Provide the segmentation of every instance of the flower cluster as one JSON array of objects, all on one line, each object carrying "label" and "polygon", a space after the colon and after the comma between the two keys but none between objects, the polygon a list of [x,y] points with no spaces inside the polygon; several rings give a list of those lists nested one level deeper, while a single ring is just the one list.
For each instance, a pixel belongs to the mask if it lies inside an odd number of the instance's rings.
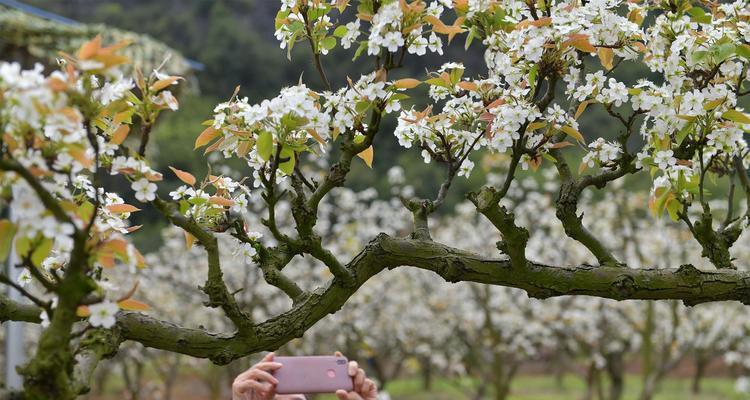
[{"label": "flower cluster", "polygon": [[[42,279],[54,281],[53,276],[67,269],[76,248],[85,246],[88,253],[84,270],[98,281],[101,296],[106,299],[110,294],[103,281],[99,281],[102,269],[110,269],[121,263],[131,270],[145,265],[143,256],[126,238],[127,234],[139,228],[130,226],[128,218],[140,209],[126,203],[120,195],[106,191],[101,182],[101,174],[122,175],[131,181],[135,198],[143,203],[155,199],[156,182],[162,175],[150,168],[145,160],[124,146],[135,116],[144,124],[155,119],[162,109],[177,109],[177,103],[169,88],[181,78],[155,71],[146,78],[139,72],[135,78],[125,76],[119,66],[128,60],[116,53],[126,42],[105,47],[98,36],[83,45],[75,55],[65,55],[59,61],[61,69],[46,73],[40,64],[29,70],[23,70],[18,63],[0,63],[0,117],[4,132],[0,155],[0,192],[8,193],[13,209],[9,219],[0,221],[0,248],[15,248],[17,256],[28,261],[26,267],[37,269]],[[120,309],[134,309],[127,303],[110,303],[106,300],[99,305],[92,305],[90,324],[110,328],[112,321],[108,318]],[[27,269],[21,276],[24,284],[32,280]],[[50,321],[45,311],[42,316],[43,321]],[[137,86],[139,97],[132,92]],[[83,232],[89,235],[81,240]]]},{"label": "flower cluster", "polygon": [[618,143],[605,141],[603,138],[598,138],[588,145],[589,151],[583,158],[582,164],[592,168],[595,166],[612,167],[614,162],[616,161],[622,152],[622,146]]},{"label": "flower cluster", "polygon": [[363,34],[362,20],[370,24],[366,40],[362,40],[357,46],[356,58],[366,50],[368,55],[381,55],[381,50],[393,54],[401,49],[409,54],[424,55],[428,50],[443,55],[443,41],[437,34],[447,34],[451,36],[462,30],[460,27],[462,18],[449,28],[440,19],[445,8],[454,6],[451,2],[443,0],[426,2],[422,1],[409,2],[396,0],[388,0],[379,2],[365,1],[358,4],[355,20],[338,25],[329,36],[333,24],[330,14],[334,8],[338,8],[341,18],[346,17],[345,10],[349,2],[333,2],[329,4],[323,1],[310,2],[305,0],[282,0],[280,10],[276,17],[276,27],[275,36],[280,42],[281,48],[291,49],[297,41],[308,40],[312,43],[315,53],[325,55],[337,45],[337,37],[342,48],[350,49]]},{"label": "flower cluster", "polygon": [[[370,112],[392,112],[401,109],[400,100],[406,97],[396,92],[376,73],[369,73],[355,82],[349,80],[349,86],[334,92],[316,92],[301,84],[283,89],[277,97],[265,100],[258,104],[249,104],[247,98],[234,98],[215,107],[213,120],[196,141],[196,147],[208,145],[206,152],[221,151],[225,157],[236,156],[245,159],[254,172],[254,187],[262,186],[263,180],[273,175],[281,179],[292,174],[300,153],[307,152],[316,153],[315,144],[325,153],[330,140],[334,140],[343,133],[361,137],[367,131],[367,120]],[[269,167],[275,164],[276,170]]]}]

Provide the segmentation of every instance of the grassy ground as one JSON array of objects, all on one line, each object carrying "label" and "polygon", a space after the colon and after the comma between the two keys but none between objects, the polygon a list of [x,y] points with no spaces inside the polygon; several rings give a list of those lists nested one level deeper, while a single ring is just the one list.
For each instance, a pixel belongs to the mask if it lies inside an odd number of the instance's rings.
[{"label": "grassy ground", "polygon": [[[585,391],[585,383],[578,376],[566,375],[561,388],[552,376],[518,376],[514,381],[509,400],[581,400]],[[703,389],[701,395],[693,395],[690,390],[690,379],[667,378],[664,382],[654,400],[750,400],[750,396],[738,394],[734,390],[734,380],[727,378],[705,378],[702,383]],[[469,389],[471,383],[466,382],[462,385],[449,380],[439,379],[434,380],[432,391],[424,391],[420,379],[402,379],[388,383],[387,390],[393,400],[471,400],[473,394]],[[188,400],[207,400],[209,396],[204,385],[196,379],[185,376],[175,388],[173,399]],[[637,400],[641,387],[639,376],[627,376],[625,384],[625,394],[623,400]],[[119,400],[123,398],[120,386],[116,384],[108,387],[106,396],[89,396],[88,400]],[[319,396],[315,400],[333,400],[333,396]],[[491,388],[484,398],[492,399]],[[143,396],[141,400],[151,400],[151,396]]]},{"label": "grassy ground", "polygon": [[[579,377],[569,376],[564,379],[562,388],[558,387],[553,377],[545,376],[522,376],[514,379],[510,400],[580,400],[585,390],[585,383]],[[690,380],[671,378],[665,381],[654,400],[748,400],[750,396],[737,394],[734,390],[734,381],[727,378],[705,378],[703,382],[703,389],[701,395],[693,395],[690,390]],[[387,388],[393,400],[467,400],[471,398],[467,390],[462,390],[455,384],[446,380],[439,380],[434,383],[433,391],[428,392],[424,391],[419,380],[406,379],[392,382]],[[624,400],[637,400],[641,387],[639,376],[630,376],[626,379]],[[486,397],[491,399],[491,393]]]}]

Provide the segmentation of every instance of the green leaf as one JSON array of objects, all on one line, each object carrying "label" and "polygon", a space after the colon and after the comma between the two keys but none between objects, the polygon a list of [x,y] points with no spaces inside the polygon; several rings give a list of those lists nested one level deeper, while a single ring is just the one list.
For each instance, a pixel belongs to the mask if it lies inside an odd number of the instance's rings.
[{"label": "green leaf", "polygon": [[282,159],[287,158],[289,159],[284,162],[279,164],[279,169],[283,172],[288,175],[292,175],[294,170],[295,164],[295,154],[293,150],[285,146],[282,150],[280,155]]},{"label": "green leaf", "polygon": [[180,213],[184,215],[186,214],[189,209],[190,209],[191,205],[187,200],[180,200],[179,205]]},{"label": "green leaf", "polygon": [[667,190],[664,190],[662,194],[658,197],[655,204],[657,217],[659,217],[660,218],[663,214],[664,209],[667,201],[672,195],[671,191]]},{"label": "green leaf", "polygon": [[332,36],[327,36],[321,43],[322,47],[327,50],[329,50],[333,49],[336,45],[336,38]]},{"label": "green leaf", "polygon": [[288,10],[280,10],[277,14],[275,20],[275,29],[277,30],[283,25],[282,21],[287,18],[291,10],[287,9]]},{"label": "green leaf", "polygon": [[477,36],[475,27],[472,26],[467,36],[465,43],[465,50],[468,50],[475,37],[476,36]]},{"label": "green leaf", "polygon": [[340,25],[334,30],[333,35],[334,36],[340,38],[341,38],[347,34],[348,32],[348,30],[346,26],[344,25]]},{"label": "green leaf", "polygon": [[704,24],[710,24],[712,20],[712,15],[707,15],[703,9],[699,7],[694,7],[686,12],[691,16],[691,21]]},{"label": "green leaf", "polygon": [[441,78],[432,78],[424,81],[426,83],[430,85],[444,87],[448,88],[449,86],[450,85]]},{"label": "green leaf", "polygon": [[538,64],[534,64],[534,66],[530,69],[528,78],[530,87],[532,92],[533,92],[536,85],[536,80],[538,73]]},{"label": "green leaf", "polygon": [[8,220],[0,220],[0,261],[4,261],[9,255],[14,236],[17,230],[16,226]]},{"label": "green leaf", "polygon": [[690,122],[677,133],[676,137],[677,143],[678,145],[682,143],[684,139],[688,136],[692,129],[695,123],[691,122]]},{"label": "green leaf", "polygon": [[295,30],[289,40],[289,42],[287,48],[287,58],[290,62],[291,60],[291,52],[294,45],[297,39],[301,32],[300,30]]},{"label": "green leaf", "polygon": [[31,242],[29,238],[25,236],[20,236],[15,242],[15,247],[17,256],[21,258],[25,257],[28,254],[31,247]]},{"label": "green leaf", "polygon": [[638,95],[643,92],[643,89],[639,88],[628,88],[628,94],[632,96],[634,96]]},{"label": "green leaf", "polygon": [[79,206],[78,211],[78,216],[84,221],[90,221],[92,217],[95,210],[95,208],[94,204],[89,201],[85,201]]},{"label": "green leaf", "polygon": [[361,114],[368,110],[371,104],[370,102],[366,101],[360,101],[355,104],[355,111],[360,114]]},{"label": "green leaf", "polygon": [[735,50],[737,55],[748,60],[750,60],[750,45],[745,44],[741,44],[737,46]]},{"label": "green leaf", "polygon": [[52,249],[54,243],[52,239],[46,238],[39,243],[31,254],[31,260],[34,266],[41,267],[42,263],[47,257],[50,253]]},{"label": "green leaf", "polygon": [[699,63],[705,59],[709,54],[709,52],[704,50],[699,50],[701,51],[696,51],[692,53],[692,59],[693,63]]},{"label": "green leaf", "polygon": [[679,220],[679,213],[681,210],[681,203],[677,200],[673,198],[672,198],[667,202],[666,207],[667,211],[671,219],[675,222]]},{"label": "green leaf", "polygon": [[359,46],[356,51],[352,59],[352,61],[356,60],[364,51],[364,50],[368,48],[368,42],[366,41],[361,41]]},{"label": "green leaf", "polygon": [[307,11],[308,18],[311,22],[316,20],[322,16],[326,14],[327,14],[330,9],[327,5],[324,7],[312,7]]},{"label": "green leaf", "polygon": [[736,46],[732,43],[725,43],[720,45],[714,50],[717,63],[721,62],[732,56],[736,51]]},{"label": "green leaf", "polygon": [[256,147],[258,154],[264,161],[268,161],[270,159],[273,149],[273,141],[272,134],[267,131],[262,131],[259,135],[256,143]]},{"label": "green leaf", "polygon": [[728,110],[722,114],[722,118],[735,122],[746,124],[750,124],[750,116],[734,109],[730,109],[732,110]]},{"label": "green leaf", "polygon": [[453,85],[457,84],[461,79],[464,73],[464,68],[456,68],[452,70],[451,71],[449,75],[451,82]]}]

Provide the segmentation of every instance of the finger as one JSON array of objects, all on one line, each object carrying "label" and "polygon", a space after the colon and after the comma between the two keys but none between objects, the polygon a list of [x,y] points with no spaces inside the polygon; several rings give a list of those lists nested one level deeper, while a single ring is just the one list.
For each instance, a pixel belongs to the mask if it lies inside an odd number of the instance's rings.
[{"label": "finger", "polygon": [[365,374],[363,370],[364,369],[358,368],[357,372],[353,378],[354,390],[356,392],[362,393],[363,392],[362,387],[363,384],[365,379]]},{"label": "finger", "polygon": [[334,356],[339,357],[343,357],[343,353],[342,353],[339,351],[335,351]]},{"label": "finger", "polygon": [[376,386],[375,382],[369,379],[365,379],[365,381],[363,385],[363,389],[362,393],[365,394],[369,394],[373,395],[376,394],[377,390],[377,386]]},{"label": "finger", "polygon": [[347,392],[343,390],[337,390],[335,394],[339,400],[349,400],[349,396]]},{"label": "finger", "polygon": [[283,364],[276,362],[262,362],[257,364],[252,368],[255,370],[270,371],[274,371],[282,367],[284,365]]},{"label": "finger", "polygon": [[256,369],[259,364],[261,364],[265,362],[272,362],[273,358],[274,358],[275,354],[274,352],[270,352],[264,356],[259,363],[254,365],[247,370],[242,373],[238,375],[236,379],[240,379],[245,378],[255,367]]},{"label": "finger", "polygon": [[348,365],[348,372],[349,376],[354,377],[356,374],[359,367],[357,362],[355,361],[350,361]]},{"label": "finger", "polygon": [[[256,372],[264,369],[258,366],[265,367],[264,362],[255,365],[235,378],[235,381],[240,381],[250,379],[255,379]],[[281,365],[280,363],[265,363],[266,364],[272,364],[271,366],[272,368],[266,368],[266,370],[272,371],[279,368]],[[273,366],[277,364],[279,367],[273,367]]]},{"label": "finger", "polygon": [[267,372],[259,369],[256,369],[252,375],[251,374],[251,379],[262,382],[268,382],[275,385],[278,384],[278,380],[273,376]]},{"label": "finger", "polygon": [[247,380],[242,382],[236,383],[233,386],[233,390],[235,393],[242,394],[252,391],[257,390],[261,390],[262,388],[261,383],[257,381],[251,380]]}]

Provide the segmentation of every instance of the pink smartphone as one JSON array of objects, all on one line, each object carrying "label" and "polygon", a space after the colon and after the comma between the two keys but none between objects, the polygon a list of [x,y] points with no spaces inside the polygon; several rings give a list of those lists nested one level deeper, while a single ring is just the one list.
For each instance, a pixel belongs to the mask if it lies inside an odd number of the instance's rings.
[{"label": "pink smartphone", "polygon": [[277,356],[272,360],[283,365],[272,374],[279,381],[276,387],[276,394],[300,394],[333,393],[339,390],[353,391],[353,383],[351,378],[348,374],[348,361],[346,357],[328,356],[309,356],[291,357]]}]

